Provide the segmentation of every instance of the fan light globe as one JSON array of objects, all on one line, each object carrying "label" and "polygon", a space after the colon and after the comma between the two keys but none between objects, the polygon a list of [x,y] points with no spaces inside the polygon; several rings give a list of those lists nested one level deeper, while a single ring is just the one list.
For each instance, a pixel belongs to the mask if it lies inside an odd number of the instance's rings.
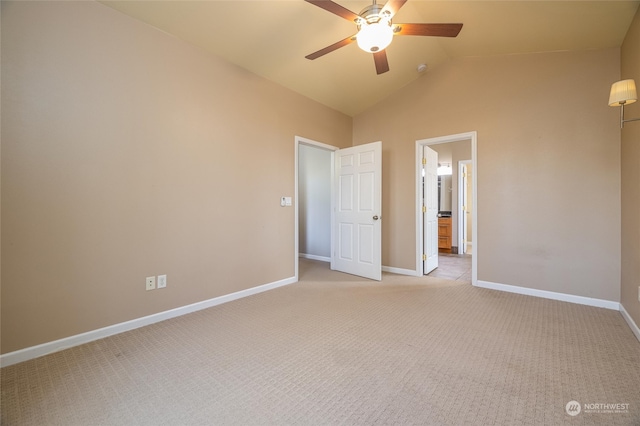
[{"label": "fan light globe", "polygon": [[360,48],[365,51],[371,53],[382,51],[391,43],[393,36],[393,31],[388,20],[381,19],[379,22],[376,22],[362,25],[361,28],[356,37],[357,43]]}]

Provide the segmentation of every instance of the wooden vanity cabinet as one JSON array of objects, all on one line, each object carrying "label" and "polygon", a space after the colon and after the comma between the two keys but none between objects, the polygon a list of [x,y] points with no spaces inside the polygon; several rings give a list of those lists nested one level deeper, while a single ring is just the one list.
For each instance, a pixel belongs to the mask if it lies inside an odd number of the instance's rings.
[{"label": "wooden vanity cabinet", "polygon": [[438,248],[440,252],[450,253],[452,248],[452,221],[451,217],[439,217],[438,220]]}]

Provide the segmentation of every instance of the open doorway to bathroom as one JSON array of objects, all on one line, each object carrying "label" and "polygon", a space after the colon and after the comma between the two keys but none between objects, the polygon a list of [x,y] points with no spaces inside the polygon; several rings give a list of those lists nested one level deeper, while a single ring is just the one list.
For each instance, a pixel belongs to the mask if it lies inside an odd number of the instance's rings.
[{"label": "open doorway to bathroom", "polygon": [[[476,132],[417,141],[418,153],[426,146],[437,152],[438,171],[437,202],[437,265],[435,269],[423,267],[417,261],[417,269],[429,276],[474,283],[477,278],[477,245],[475,240],[477,235],[475,206],[476,192]],[[425,235],[434,228],[425,224],[422,212],[426,197],[417,195],[418,211],[418,236],[417,253],[420,261],[427,252],[424,241],[430,241],[434,235]],[[418,174],[417,187],[424,186],[421,175],[429,174],[421,170]]]}]

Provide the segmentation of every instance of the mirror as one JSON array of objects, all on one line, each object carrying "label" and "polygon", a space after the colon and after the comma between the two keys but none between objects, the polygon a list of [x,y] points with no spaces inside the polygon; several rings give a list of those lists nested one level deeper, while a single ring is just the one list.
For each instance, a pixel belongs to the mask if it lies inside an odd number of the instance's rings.
[{"label": "mirror", "polygon": [[438,178],[438,201],[439,203],[438,208],[440,216],[451,216],[452,206],[452,175],[439,175]]}]

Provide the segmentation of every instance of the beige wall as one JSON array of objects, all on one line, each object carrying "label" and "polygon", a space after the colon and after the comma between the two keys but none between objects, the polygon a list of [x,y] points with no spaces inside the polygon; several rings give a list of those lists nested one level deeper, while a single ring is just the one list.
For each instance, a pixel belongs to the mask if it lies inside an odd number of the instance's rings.
[{"label": "beige wall", "polygon": [[[622,249],[621,302],[625,309],[640,327],[640,303],[638,299],[638,288],[640,284],[640,121],[627,123],[622,131],[622,175]],[[640,8],[627,34],[621,50],[621,79],[633,78],[640,89]],[[625,118],[640,118],[640,101],[625,108]]]},{"label": "beige wall", "polygon": [[414,161],[416,140],[473,131],[478,131],[478,169],[474,171],[478,186],[478,240],[473,243],[478,249],[478,276],[480,280],[615,301],[619,301],[620,247],[620,149],[617,111],[607,106],[609,86],[619,75],[620,50],[616,48],[583,52],[566,52],[460,59],[438,67],[368,111],[354,118],[354,145],[381,139],[383,146],[383,264],[394,267],[414,269],[416,243]]},{"label": "beige wall", "polygon": [[[294,135],[298,135],[342,147],[351,145],[351,118],[280,87],[102,5],[91,2],[31,2],[2,3],[2,303],[1,308],[2,354],[12,351],[294,276],[294,209],[279,207],[280,196],[294,196]],[[144,288],[145,276],[168,274],[168,288],[147,292]]]}]

